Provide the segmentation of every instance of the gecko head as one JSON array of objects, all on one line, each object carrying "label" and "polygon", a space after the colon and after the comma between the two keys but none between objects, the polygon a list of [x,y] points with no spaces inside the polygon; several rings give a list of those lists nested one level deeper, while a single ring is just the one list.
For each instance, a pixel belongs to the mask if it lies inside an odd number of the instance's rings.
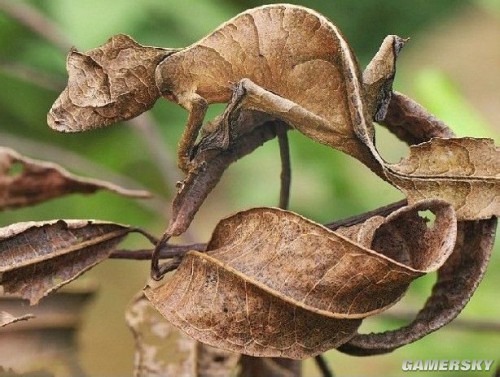
[{"label": "gecko head", "polygon": [[[195,81],[191,76],[188,70],[184,69],[185,64],[183,54],[172,54],[163,60],[155,69],[155,82],[160,95],[167,100],[175,103],[179,103],[178,94],[186,90],[186,86],[191,86]],[[183,88],[178,87],[180,86],[184,86]]]},{"label": "gecko head", "polygon": [[112,37],[103,45],[95,49],[85,52],[80,52],[73,48],[69,53],[67,59],[68,82],[66,87],[54,103],[47,116],[48,125],[55,130],[66,132],[76,132],[106,126],[124,120],[130,119],[151,108],[160,95],[156,86],[154,74],[156,66],[166,57],[177,50],[167,49],[140,45],[128,36],[121,34]]}]

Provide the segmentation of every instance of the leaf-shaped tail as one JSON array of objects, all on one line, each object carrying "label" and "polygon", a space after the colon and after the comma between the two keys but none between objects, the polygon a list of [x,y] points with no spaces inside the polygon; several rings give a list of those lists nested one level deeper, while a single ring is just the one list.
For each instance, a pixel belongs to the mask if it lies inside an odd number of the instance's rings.
[{"label": "leaf-shaped tail", "polygon": [[414,203],[423,199],[438,198],[445,200],[454,206],[459,220],[469,220],[484,219],[500,215],[500,149],[496,147],[492,139],[460,138],[444,139],[436,138],[427,142],[410,147],[410,155],[397,164],[385,164],[385,172],[393,184],[406,194],[409,203]]}]

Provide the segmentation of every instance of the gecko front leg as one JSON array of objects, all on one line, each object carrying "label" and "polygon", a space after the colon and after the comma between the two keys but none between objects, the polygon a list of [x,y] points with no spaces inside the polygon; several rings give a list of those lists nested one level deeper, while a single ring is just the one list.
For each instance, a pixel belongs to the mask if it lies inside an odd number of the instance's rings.
[{"label": "gecko front leg", "polygon": [[191,93],[190,95],[184,96],[177,99],[179,104],[187,110],[189,111],[189,116],[182,135],[178,145],[178,167],[186,174],[189,172],[191,165],[192,152],[208,108],[208,102],[202,97],[195,93]]},{"label": "gecko front leg", "polygon": [[232,141],[248,131],[251,131],[255,126],[254,122],[247,120],[239,120],[241,107],[240,104],[245,95],[245,89],[238,84],[233,87],[233,92],[224,112],[203,126],[202,131],[202,138],[197,146],[198,151],[201,150],[213,149],[226,150],[230,148]]}]

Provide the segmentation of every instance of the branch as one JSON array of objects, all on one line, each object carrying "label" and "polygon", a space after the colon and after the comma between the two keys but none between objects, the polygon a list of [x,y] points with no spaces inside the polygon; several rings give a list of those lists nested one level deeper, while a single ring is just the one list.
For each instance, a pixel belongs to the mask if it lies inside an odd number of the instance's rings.
[{"label": "branch", "polygon": [[281,182],[280,189],[279,208],[288,209],[290,198],[291,171],[290,154],[289,143],[287,133],[288,130],[285,124],[278,123],[276,127],[276,132],[279,144],[280,155],[281,163],[281,174],[280,178]]},{"label": "branch", "polygon": [[[192,249],[197,251],[204,252],[207,245],[203,243],[194,243],[196,244],[176,245],[168,245],[160,251],[159,258],[162,259],[168,259],[180,256],[182,256]],[[111,259],[117,259],[140,260],[151,260],[153,249],[142,249],[140,250],[117,250],[113,252],[110,256]]]},{"label": "branch", "polygon": [[323,355],[319,355],[314,358],[317,366],[320,371],[321,371],[323,377],[334,377],[334,375],[327,363]]},{"label": "branch", "polygon": [[341,227],[347,227],[355,225],[361,223],[374,216],[387,216],[391,213],[407,205],[407,200],[405,199],[400,201],[392,203],[374,210],[365,212],[361,214],[357,215],[344,219],[337,220],[324,225],[326,227],[334,231]]},{"label": "branch", "polygon": [[[362,214],[345,219],[340,220],[324,225],[333,231],[341,227],[354,225],[367,220],[369,218],[377,215],[386,216],[395,210],[406,205],[406,201],[399,201]],[[194,244],[177,245],[165,244],[159,251],[159,259],[165,259],[182,256],[190,250],[195,250],[203,252],[206,251],[207,244],[203,243],[192,243]],[[110,258],[117,259],[144,260],[151,260],[153,250],[147,249],[145,250],[117,250],[111,254]]]}]

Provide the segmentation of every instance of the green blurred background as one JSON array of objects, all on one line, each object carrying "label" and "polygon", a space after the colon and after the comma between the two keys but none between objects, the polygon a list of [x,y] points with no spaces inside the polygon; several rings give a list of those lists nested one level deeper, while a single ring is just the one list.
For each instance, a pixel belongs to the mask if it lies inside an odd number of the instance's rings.
[{"label": "green blurred background", "polygon": [[[150,118],[138,123],[127,123],[83,134],[58,134],[46,127],[46,113],[66,82],[64,46],[73,45],[83,51],[102,45],[112,34],[127,33],[143,44],[170,47],[188,46],[240,11],[266,3],[261,1],[127,0],[36,0],[30,1],[0,0],[0,145],[9,146],[28,156],[57,162],[78,173],[148,189],[157,195],[154,201],[135,202],[105,192],[87,197],[75,195],[26,209],[0,213],[0,226],[22,221],[61,218],[94,218],[138,225],[160,235],[168,220],[169,205],[175,182],[180,176],[175,167],[175,149],[186,119],[185,110],[160,100],[150,113]],[[316,1],[292,2],[316,9],[337,24],[351,43],[363,68],[376,52],[385,35],[394,34],[412,38],[401,54],[395,88],[413,97],[450,125],[459,136],[492,137],[498,141],[500,122],[498,89],[500,85],[500,4],[497,0],[381,1],[359,0]],[[366,211],[402,198],[402,194],[376,177],[355,160],[312,142],[296,132],[290,132],[293,174],[291,209],[320,222],[325,222]],[[129,376],[132,369],[133,340],[125,325],[123,312],[132,295],[141,289],[148,275],[148,262],[108,261],[84,276],[99,284],[99,293],[86,312],[80,338],[82,363],[91,376]],[[186,241],[206,241],[219,218],[244,208],[277,204],[279,188],[279,156],[276,141],[271,141],[230,168],[193,223]],[[358,359],[332,351],[327,354],[337,376],[401,376],[401,362],[406,359],[495,359],[500,362],[500,334],[446,328],[387,356]],[[497,290],[500,285],[500,250],[497,246],[484,281],[460,318],[475,320],[497,320],[500,316],[500,303]],[[420,307],[429,293],[434,277],[419,279],[395,310],[410,311]],[[383,129],[377,127],[377,146],[386,160],[395,161],[406,154],[406,147]],[[41,30],[36,32],[1,10],[13,4],[27,6],[20,17],[38,20]],[[362,326],[365,331],[394,328],[401,323],[373,317]],[[131,248],[148,247],[143,241],[132,237],[125,246]],[[319,375],[312,363],[307,362],[305,376]],[[60,43],[58,47],[43,37],[43,32]],[[417,372],[419,376],[439,376],[439,372],[431,373]],[[209,115],[215,114],[223,108],[217,105]]]}]

